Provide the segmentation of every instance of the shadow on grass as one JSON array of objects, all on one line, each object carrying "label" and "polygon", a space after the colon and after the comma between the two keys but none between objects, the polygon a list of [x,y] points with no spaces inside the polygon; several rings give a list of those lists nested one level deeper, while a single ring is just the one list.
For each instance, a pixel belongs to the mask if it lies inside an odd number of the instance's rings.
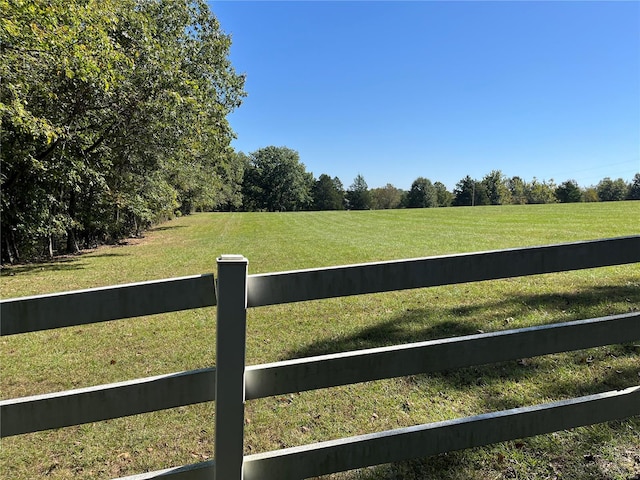
[{"label": "shadow on grass", "polygon": [[[457,307],[447,308],[425,308],[406,311],[388,320],[339,338],[325,338],[289,353],[287,358],[297,358],[474,334],[484,328],[492,312],[499,311],[501,315],[517,318],[530,314],[531,309],[546,313],[539,318],[550,318],[545,323],[555,323],[554,317],[562,317],[562,321],[588,319],[593,308],[606,304],[616,305],[613,313],[626,313],[619,305],[629,306],[626,312],[640,306],[640,288],[630,284],[621,286],[595,287],[573,294],[548,294],[515,296],[496,302],[487,302],[461,310]],[[636,345],[612,345],[598,350],[591,359],[590,353],[583,350],[533,358],[514,360],[492,364],[411,376],[408,381],[425,387],[434,382],[440,383],[455,391],[481,390],[481,408],[485,411],[496,411],[523,406],[523,393],[517,388],[512,393],[504,386],[525,383],[535,390],[530,392],[531,398],[566,398],[593,394],[604,391],[624,388],[637,383],[638,367],[612,367],[613,359],[640,358],[640,347]],[[515,328],[506,324],[505,329]]]},{"label": "shadow on grass", "polygon": [[44,272],[65,271],[81,270],[85,268],[86,264],[80,261],[79,257],[61,257],[45,263],[40,263],[20,264],[12,266],[3,265],[0,274],[2,276],[10,276],[24,274]]},{"label": "shadow on grass", "polygon": [[[594,286],[575,293],[551,293],[527,295],[518,295],[496,302],[460,306],[452,309],[451,313],[464,316],[469,315],[479,315],[483,316],[483,312],[493,309],[511,309],[514,317],[518,314],[533,310],[577,313],[590,308],[607,303],[623,301],[640,308],[640,284],[630,282],[625,285],[613,286]],[[575,319],[580,319],[579,315]]]},{"label": "shadow on grass", "polygon": [[83,251],[79,253],[80,254],[60,256],[46,262],[28,263],[13,265],[3,265],[0,271],[0,276],[11,276],[25,274],[46,272],[71,271],[82,270],[86,268],[87,264],[82,261],[83,257],[92,258],[106,258],[131,256],[127,253],[94,253],[91,251]]},{"label": "shadow on grass", "polygon": [[99,253],[93,254],[94,253],[89,253],[86,255],[92,258],[105,258],[120,257],[131,256],[131,254],[127,253]]},{"label": "shadow on grass", "polygon": [[[597,286],[571,294],[516,295],[496,302],[479,303],[474,305],[448,308],[429,307],[408,310],[385,321],[361,330],[353,334],[337,338],[325,338],[288,353],[284,358],[297,358],[370,348],[431,340],[478,333],[497,320],[494,312],[498,311],[502,320],[521,318],[536,311],[552,320],[556,316],[562,316],[562,322],[590,318],[592,309],[605,304],[623,303],[629,306],[629,310],[640,307],[640,287],[633,284],[619,286]],[[504,323],[505,328],[511,328],[508,324]]]},{"label": "shadow on grass", "polygon": [[169,226],[160,226],[154,227],[148,230],[150,232],[156,232],[172,230],[183,228],[187,227],[183,225],[171,225]]},{"label": "shadow on grass", "polygon": [[[560,437],[546,436],[469,449],[371,467],[340,478],[357,480],[420,480],[429,479],[452,480],[483,480],[487,478],[507,479],[514,478],[554,479],[563,478],[598,479],[606,480],[616,478],[632,480],[639,478],[636,468],[638,449],[627,443],[612,450],[613,461],[606,461],[602,452],[611,450],[611,438],[629,437],[629,432],[640,428],[640,417],[633,417],[624,421],[609,422],[605,425],[563,432]],[[627,459],[626,467],[614,462]],[[328,480],[333,477],[325,476],[316,480]]]},{"label": "shadow on grass", "polygon": [[[578,397],[625,388],[638,383],[640,352],[640,344],[622,344],[545,356],[407,377],[401,380],[423,388],[425,392],[434,385],[444,390],[444,396],[435,398],[435,403],[449,402],[448,394],[473,392],[474,408],[487,412],[505,410],[565,398]],[[417,459],[372,467],[345,477],[372,480],[437,478],[459,480],[472,473],[474,479],[493,473],[495,478],[559,478],[554,475],[566,469],[569,479],[574,472],[579,472],[582,478],[612,478],[606,463],[596,462],[593,453],[601,451],[611,435],[626,434],[636,426],[640,426],[640,417],[633,417],[624,421],[609,422],[605,425],[564,434],[561,448],[554,444],[556,437],[539,437]],[[321,340],[290,353],[291,358],[428,340],[476,333],[493,312],[499,311],[501,316],[521,317],[533,310],[539,310],[542,318],[554,319],[561,316],[563,321],[586,319],[594,309],[603,305],[611,305],[611,313],[625,313],[640,306],[640,288],[632,283],[619,286],[597,286],[572,294],[519,295],[495,302],[486,302],[468,307],[440,308],[436,307],[407,311],[383,322],[342,338]],[[540,467],[539,455],[549,456],[547,463]],[[615,453],[621,455],[629,451],[625,445]],[[594,439],[585,438],[584,431],[593,433]],[[520,464],[509,461],[511,457],[519,459]],[[599,431],[603,438],[596,438]],[[516,467],[522,464],[520,473]]]}]

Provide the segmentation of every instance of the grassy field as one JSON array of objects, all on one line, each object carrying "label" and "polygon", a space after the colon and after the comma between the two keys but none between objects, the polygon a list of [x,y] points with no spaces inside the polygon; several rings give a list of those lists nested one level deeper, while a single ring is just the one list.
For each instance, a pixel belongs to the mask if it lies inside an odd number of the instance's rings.
[{"label": "grassy field", "polygon": [[[210,272],[215,271],[215,258],[224,253],[241,253],[249,259],[249,273],[255,273],[622,236],[640,233],[640,202],[603,203],[349,212],[199,214],[174,220],[123,246],[103,248],[51,262],[3,268],[0,285],[3,298]],[[632,265],[260,308],[248,312],[247,363],[252,364],[347,350],[624,313],[640,308],[640,265]],[[380,381],[252,401],[246,404],[245,451],[251,453],[556,400],[640,384],[640,345],[633,343],[454,371]],[[211,308],[0,338],[0,391],[4,399],[210,366],[215,363],[215,310]],[[110,478],[210,459],[213,455],[214,405],[205,404],[5,439],[0,450],[0,477],[9,479],[56,478]],[[628,479],[640,477],[640,417],[621,422],[587,427],[492,446],[333,475],[337,479],[531,479]]]}]

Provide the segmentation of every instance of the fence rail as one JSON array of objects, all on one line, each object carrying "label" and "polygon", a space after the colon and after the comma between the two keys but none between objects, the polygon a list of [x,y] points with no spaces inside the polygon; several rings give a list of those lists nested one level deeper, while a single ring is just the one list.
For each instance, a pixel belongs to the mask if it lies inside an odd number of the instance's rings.
[{"label": "fence rail", "polygon": [[318,356],[247,367],[245,371],[246,400],[389,378],[468,367],[627,342],[631,339],[640,339],[640,311],[628,314],[519,329],[456,337],[422,342]]},{"label": "fence rail", "polygon": [[216,304],[213,293],[213,274],[201,275],[66,292],[62,293],[17,298],[0,301],[2,316],[0,320],[0,335],[10,335],[128,318],[212,306]]},{"label": "fence rail", "polygon": [[640,387],[632,387],[625,390],[605,393],[529,407],[508,410],[469,417],[342,439],[252,455],[245,457],[244,480],[297,479],[384,463],[399,461],[521,438],[586,425],[630,417],[640,413]]},{"label": "fence rail", "polygon": [[583,242],[440,256],[394,261],[255,275],[248,276],[248,306],[252,307],[329,298],[473,282],[633,263],[640,261],[639,236],[633,236]]},{"label": "fence rail", "polygon": [[216,368],[203,369],[157,376],[91,387],[1,401],[0,406],[0,430],[3,437],[35,432],[50,429],[77,425],[122,417],[215,400]]},{"label": "fence rail", "polygon": [[274,395],[471,366],[640,340],[640,312],[585,320],[327,355],[245,367],[246,308],[285,303],[591,268],[640,262],[640,235],[612,239],[296,271],[254,275],[247,275],[247,259],[238,255],[222,256],[218,261],[217,283],[211,274],[0,301],[0,335],[8,335],[217,305],[217,367],[164,375],[68,391],[0,401],[0,435],[4,437],[216,400],[215,461],[125,477],[130,480],[154,478],[189,479],[238,479],[301,478],[450,451],[633,416],[640,414],[640,387],[499,412],[320,443],[243,457],[244,401]]}]

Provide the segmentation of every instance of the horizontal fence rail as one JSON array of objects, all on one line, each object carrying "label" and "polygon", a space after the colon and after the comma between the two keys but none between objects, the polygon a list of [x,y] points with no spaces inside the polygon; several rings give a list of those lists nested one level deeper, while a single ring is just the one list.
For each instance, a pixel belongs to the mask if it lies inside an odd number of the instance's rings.
[{"label": "horizontal fence rail", "polygon": [[246,400],[270,396],[395,377],[434,372],[486,364],[640,340],[640,311],[629,314],[466,336],[318,356],[247,367],[245,371]]},{"label": "horizontal fence rail", "polygon": [[209,461],[178,467],[149,472],[125,477],[121,477],[114,480],[148,480],[152,479],[171,480],[212,480],[215,476],[215,462],[212,460]]},{"label": "horizontal fence rail", "polygon": [[245,366],[246,308],[276,304],[558,272],[640,262],[640,235],[627,237],[562,244],[255,275],[247,275],[248,261],[239,254],[218,258],[218,281],[210,274],[0,301],[0,335],[10,335],[217,305],[217,367],[182,372],[48,394],[0,401],[0,437],[4,437],[109,419],[216,400],[215,460],[125,477],[121,480],[171,479],[176,480],[202,480],[211,478],[241,480],[268,479],[297,479],[419,457],[640,415],[640,386],[600,394],[319,443],[243,457],[244,401],[270,396],[402,376],[447,370],[640,340],[640,312],[348,352],[249,366]]},{"label": "horizontal fence rail", "polygon": [[298,479],[369,466],[415,458],[553,432],[561,430],[626,418],[640,414],[640,385],[623,390],[609,392],[529,407],[519,408],[475,416],[342,439],[246,456],[244,464],[244,480]]},{"label": "horizontal fence rail", "polygon": [[507,278],[640,262],[640,235],[610,239],[462,254],[429,257],[425,258],[334,267],[265,274],[250,275],[248,279],[248,306],[252,307],[398,290]]},{"label": "horizontal fence rail", "polygon": [[110,384],[67,391],[0,401],[0,437],[4,437],[122,417],[215,400],[215,388],[216,376],[215,367],[197,370],[157,376]]},{"label": "horizontal fence rail", "polygon": [[201,275],[137,283],[12,299],[0,301],[0,335],[10,335],[107,321],[212,306],[216,305],[213,274]]},{"label": "horizontal fence rail", "polygon": [[[363,435],[246,456],[244,456],[243,480],[299,480],[304,478],[369,466],[423,457],[446,452],[487,445],[567,429],[626,418],[640,414],[640,386],[539,405],[495,412],[474,416]],[[211,480],[215,471],[214,460],[191,465],[124,477],[116,480]]]}]

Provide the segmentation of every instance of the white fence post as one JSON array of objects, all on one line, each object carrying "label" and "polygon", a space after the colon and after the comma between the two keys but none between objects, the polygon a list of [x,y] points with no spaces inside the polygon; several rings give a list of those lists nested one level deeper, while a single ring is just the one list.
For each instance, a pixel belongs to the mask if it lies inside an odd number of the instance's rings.
[{"label": "white fence post", "polygon": [[216,389],[215,441],[215,479],[220,480],[242,480],[243,452],[245,348],[246,336],[246,309],[248,260],[241,255],[223,255],[218,259],[217,300],[216,367],[217,376]]}]

